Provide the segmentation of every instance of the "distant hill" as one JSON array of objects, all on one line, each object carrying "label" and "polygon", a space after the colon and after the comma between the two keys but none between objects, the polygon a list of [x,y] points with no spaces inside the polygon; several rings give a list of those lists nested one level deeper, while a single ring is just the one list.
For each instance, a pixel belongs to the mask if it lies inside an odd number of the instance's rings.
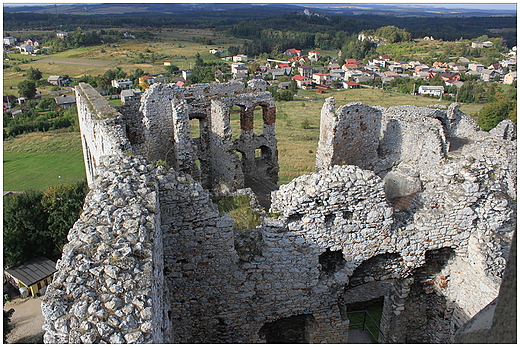
[{"label": "distant hill", "polygon": [[125,14],[150,13],[173,14],[211,12],[228,12],[232,13],[241,12],[244,18],[251,17],[274,16],[292,12],[299,12],[306,8],[313,12],[328,16],[376,15],[389,16],[423,16],[427,17],[448,16],[516,16],[516,10],[487,9],[447,8],[440,4],[436,6],[417,4],[394,4],[390,5],[380,4],[301,4],[303,5],[276,3],[257,4],[239,3],[121,3],[91,4],[78,4],[44,5],[19,6],[5,5],[3,11],[7,13],[20,12],[30,13],[73,14]]}]

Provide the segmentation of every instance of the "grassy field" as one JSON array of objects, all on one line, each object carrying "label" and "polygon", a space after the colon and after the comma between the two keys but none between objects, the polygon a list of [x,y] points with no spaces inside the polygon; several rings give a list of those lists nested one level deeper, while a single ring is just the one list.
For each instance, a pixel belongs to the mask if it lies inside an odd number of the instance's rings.
[{"label": "grassy field", "polygon": [[27,190],[43,190],[47,187],[65,183],[73,183],[86,178],[80,139],[80,134],[76,132],[55,132],[33,133],[22,135],[3,141],[3,190],[12,190],[16,191]]}]

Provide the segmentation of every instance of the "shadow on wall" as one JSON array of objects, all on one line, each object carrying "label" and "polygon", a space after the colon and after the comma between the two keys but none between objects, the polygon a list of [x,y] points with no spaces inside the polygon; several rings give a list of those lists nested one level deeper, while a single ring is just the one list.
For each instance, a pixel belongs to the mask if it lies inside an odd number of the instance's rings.
[{"label": "shadow on wall", "polygon": [[440,249],[427,251],[425,255],[425,264],[419,268],[407,273],[405,264],[402,257],[397,253],[380,254],[362,262],[355,270],[339,301],[342,308],[342,315],[346,315],[346,312],[358,310],[384,297],[383,303],[381,307],[382,313],[379,342],[386,343],[453,343],[454,332],[461,327],[459,322],[466,322],[469,318],[457,304],[448,300],[442,292],[442,288],[448,286],[447,279],[441,272],[455,255],[454,248],[442,248]]}]

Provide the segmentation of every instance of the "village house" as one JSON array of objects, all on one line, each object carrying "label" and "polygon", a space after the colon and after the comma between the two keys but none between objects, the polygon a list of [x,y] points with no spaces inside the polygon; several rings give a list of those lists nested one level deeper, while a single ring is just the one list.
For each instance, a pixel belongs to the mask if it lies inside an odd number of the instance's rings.
[{"label": "village house", "polygon": [[141,90],[137,88],[133,89],[129,89],[121,91],[120,96],[122,105],[136,103],[140,101],[141,95]]},{"label": "village house", "polygon": [[444,86],[432,86],[420,85],[418,89],[418,94],[425,95],[430,95],[439,96],[443,95],[444,91]]},{"label": "village house", "polygon": [[298,71],[300,75],[310,78],[312,78],[313,70],[314,69],[310,66],[308,65],[302,65],[298,67]]},{"label": "village house", "polygon": [[293,48],[291,49],[287,49],[284,53],[284,54],[294,56],[301,56],[301,50],[298,50]]},{"label": "village house", "polygon": [[284,74],[289,75],[293,74],[292,73],[292,67],[288,64],[284,63],[280,63],[275,66],[276,70],[277,69],[284,71]]},{"label": "village house", "polygon": [[320,52],[316,51],[310,51],[308,54],[309,59],[312,61],[318,61],[320,57],[321,57]]},{"label": "village house", "polygon": [[480,49],[484,48],[484,43],[482,42],[472,42],[471,47],[476,49]]},{"label": "village house", "polygon": [[322,73],[315,73],[312,75],[313,81],[314,83],[318,85],[330,85],[331,83],[331,78],[330,74]]},{"label": "village house", "polygon": [[486,69],[484,69],[480,71],[480,80],[486,82],[494,81],[495,78],[500,75],[497,71]]},{"label": "village house", "polygon": [[344,77],[346,80],[350,79],[354,79],[363,75],[362,71],[358,70],[349,70],[344,72]]},{"label": "village house", "polygon": [[479,72],[485,68],[483,64],[475,62],[474,63],[470,63],[468,66],[469,70],[475,71]]},{"label": "village house", "polygon": [[344,81],[342,84],[344,89],[352,89],[359,88],[360,86],[357,82],[351,81]]},{"label": "village house", "polygon": [[342,69],[346,72],[350,70],[356,70],[358,69],[358,65],[357,64],[353,64],[345,63],[344,65],[343,63]]},{"label": "village house", "polygon": [[13,45],[16,43],[17,39],[13,37],[9,36],[10,37],[4,37],[3,40],[3,44],[6,45],[12,46]]},{"label": "village house", "polygon": [[234,79],[238,79],[238,80],[246,78],[248,75],[248,68],[244,66],[239,66],[234,69],[233,76]]},{"label": "village house", "polygon": [[25,43],[19,46],[18,47],[20,51],[20,53],[25,54],[30,54],[34,52],[35,50],[35,49],[32,45],[26,44]]},{"label": "village house", "polygon": [[287,61],[294,67],[298,67],[297,66],[306,64],[310,59],[308,57],[304,56],[295,56],[291,58]]},{"label": "village house", "polygon": [[452,72],[448,71],[449,72],[443,72],[440,76],[441,78],[444,82],[452,80],[456,81],[460,80],[460,74],[456,72]]},{"label": "village house", "polygon": [[290,82],[280,82],[277,86],[278,90],[288,90],[290,85]]},{"label": "village house", "polygon": [[275,79],[275,80],[285,75],[286,75],[284,70],[278,69],[268,69],[265,74],[271,74],[273,79]]},{"label": "village house", "polygon": [[24,44],[33,46],[34,47],[38,47],[40,44],[41,42],[42,41],[34,38],[29,38],[24,41]]},{"label": "village house", "polygon": [[138,84],[145,87],[150,85],[154,83],[154,77],[147,75],[145,75],[138,78]]},{"label": "village house", "polygon": [[389,70],[398,74],[400,74],[404,73],[405,69],[403,65],[399,64],[392,64],[388,66]]},{"label": "village house", "polygon": [[42,256],[23,263],[23,264],[4,270],[5,279],[11,283],[16,288],[18,288],[23,298],[29,296],[44,295],[48,284],[52,282],[53,275],[56,271],[56,263]]},{"label": "village house", "polygon": [[225,52],[221,49],[217,48],[218,49],[212,49],[209,51],[211,54],[215,54],[220,53],[218,54]]},{"label": "village house", "polygon": [[502,67],[511,69],[516,67],[517,63],[515,60],[503,60],[498,63],[502,66]]},{"label": "village house", "polygon": [[246,64],[241,62],[235,62],[230,65],[231,69],[231,73],[237,73],[239,68],[245,68],[246,66]]},{"label": "village house", "polygon": [[311,78],[304,76],[300,75],[296,75],[291,78],[291,79],[296,81],[299,89],[306,89],[303,87],[309,87],[312,83],[312,82]]},{"label": "village house", "polygon": [[54,98],[54,99],[57,105],[62,109],[68,109],[76,105],[76,99],[74,95],[62,95],[60,96]]},{"label": "village house", "polygon": [[515,70],[514,72],[510,72],[504,75],[503,85],[504,84],[510,85],[517,81],[517,73]]},{"label": "village house", "polygon": [[467,67],[464,66],[456,63],[448,63],[448,64],[450,68],[451,69],[458,72],[466,72],[468,70]]},{"label": "village house", "polygon": [[62,76],[52,75],[48,77],[47,82],[57,86],[64,86],[66,83],[67,79],[64,77]]},{"label": "village house", "polygon": [[247,55],[239,54],[240,55],[233,56],[233,61],[236,62],[246,62],[248,61],[248,57]]},{"label": "village house", "polygon": [[65,39],[63,38],[68,37],[68,33],[66,32],[57,32],[56,35],[56,37],[60,39]]},{"label": "village house", "polygon": [[337,69],[341,69],[340,65],[335,61],[331,61],[327,66],[328,69],[330,70]]},{"label": "village house", "polygon": [[396,78],[400,77],[400,74],[393,71],[386,71],[382,73],[388,78]]},{"label": "village house", "polygon": [[465,64],[469,64],[471,61],[468,59],[464,57],[460,57],[457,61],[458,63]]},{"label": "village house", "polygon": [[133,82],[129,79],[116,79],[111,81],[111,85],[115,88],[126,89],[133,88]]}]

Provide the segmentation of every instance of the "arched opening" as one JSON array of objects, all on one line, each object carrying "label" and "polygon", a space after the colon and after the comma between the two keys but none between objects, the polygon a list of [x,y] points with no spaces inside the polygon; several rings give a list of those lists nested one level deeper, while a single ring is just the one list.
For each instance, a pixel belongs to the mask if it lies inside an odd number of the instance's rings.
[{"label": "arched opening", "polygon": [[318,329],[318,323],[312,314],[301,314],[279,319],[273,322],[267,323],[261,328],[259,332],[260,338],[265,339],[266,343],[270,344],[279,343],[309,343],[313,342],[313,337]]},{"label": "arched opening", "polygon": [[263,134],[264,130],[263,129],[264,121],[263,117],[264,109],[263,107],[255,107],[253,110],[253,132],[256,134]]},{"label": "arched opening", "polygon": [[266,146],[261,146],[255,150],[255,159],[256,173],[264,177],[268,176],[268,172],[269,170],[272,165],[272,159],[271,161],[272,152],[270,148]]},{"label": "arched opening", "polygon": [[330,275],[344,267],[346,262],[343,255],[342,250],[332,251],[328,247],[327,250],[319,256],[319,262],[321,265],[321,269],[325,274]]},{"label": "arched opening", "polygon": [[191,138],[195,139],[201,137],[202,120],[197,118],[191,118],[189,124],[190,122],[190,134]]},{"label": "arched opening", "polygon": [[232,140],[235,140],[240,137],[241,133],[241,116],[243,112],[244,107],[239,105],[234,105],[229,108],[230,125],[232,134]]}]

